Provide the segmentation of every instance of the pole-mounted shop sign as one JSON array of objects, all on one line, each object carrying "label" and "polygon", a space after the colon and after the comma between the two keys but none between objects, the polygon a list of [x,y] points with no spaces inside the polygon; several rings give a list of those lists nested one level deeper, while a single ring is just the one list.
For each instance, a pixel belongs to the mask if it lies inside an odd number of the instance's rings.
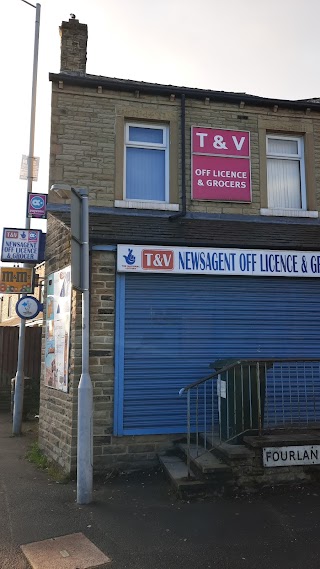
[{"label": "pole-mounted shop sign", "polygon": [[28,193],[27,208],[27,217],[31,218],[46,219],[46,212],[47,194],[39,194],[30,192]]},{"label": "pole-mounted shop sign", "polygon": [[1,257],[1,261],[8,262],[17,262],[33,264],[42,261],[42,250],[41,243],[42,231],[33,229],[32,230],[11,228],[4,228],[3,232],[3,236]]},{"label": "pole-mounted shop sign", "polygon": [[234,202],[251,202],[250,148],[250,133],[246,131],[235,131],[231,130],[197,127],[192,127],[191,139],[192,143],[192,199],[199,200]]},{"label": "pole-mounted shop sign", "polygon": [[18,267],[20,268],[8,266],[6,267],[4,266],[0,268],[0,290],[1,294],[25,294],[33,292],[33,268],[22,267]]},{"label": "pole-mounted shop sign", "polygon": [[139,246],[133,245],[118,245],[117,268],[119,272],[155,273],[198,274],[251,276],[264,277],[320,277],[320,252],[314,252],[271,250],[229,249],[224,249],[177,247]]}]

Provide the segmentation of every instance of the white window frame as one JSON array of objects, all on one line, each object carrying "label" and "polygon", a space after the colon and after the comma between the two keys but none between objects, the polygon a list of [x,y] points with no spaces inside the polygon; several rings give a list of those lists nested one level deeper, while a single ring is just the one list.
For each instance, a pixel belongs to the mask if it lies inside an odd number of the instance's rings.
[{"label": "white window frame", "polygon": [[[160,124],[136,122],[126,122],[125,126],[124,147],[124,162],[123,185],[124,202],[130,202],[142,204],[170,204],[169,185],[169,126]],[[153,200],[129,198],[126,197],[126,148],[131,147],[161,150],[165,150],[165,199],[160,201],[158,200]],[[163,143],[157,143],[134,141],[129,140],[129,127],[158,129],[163,132]]]},{"label": "white window frame", "polygon": [[[295,160],[299,162],[300,168],[300,188],[301,204],[301,208],[296,209],[292,210],[289,208],[281,208],[281,211],[287,211],[288,213],[298,211],[307,211],[306,179],[305,172],[304,140],[302,136],[290,136],[279,134],[266,134],[266,157],[267,161],[272,158],[284,160]],[[268,152],[268,142],[270,139],[283,140],[288,141],[292,141],[297,142],[298,150],[297,154],[293,154],[271,153]],[[268,192],[268,186],[267,188],[267,194]]]}]

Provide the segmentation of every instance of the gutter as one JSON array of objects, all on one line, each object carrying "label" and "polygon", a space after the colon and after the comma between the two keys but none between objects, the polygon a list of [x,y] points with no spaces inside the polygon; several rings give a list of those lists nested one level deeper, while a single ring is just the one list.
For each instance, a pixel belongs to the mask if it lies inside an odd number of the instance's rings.
[{"label": "gutter", "polygon": [[185,216],[186,214],[186,177],[185,173],[186,167],[186,152],[185,129],[185,94],[182,94],[181,97],[181,189],[182,193],[181,198],[181,208],[180,212],[176,214],[169,217],[169,222]]}]

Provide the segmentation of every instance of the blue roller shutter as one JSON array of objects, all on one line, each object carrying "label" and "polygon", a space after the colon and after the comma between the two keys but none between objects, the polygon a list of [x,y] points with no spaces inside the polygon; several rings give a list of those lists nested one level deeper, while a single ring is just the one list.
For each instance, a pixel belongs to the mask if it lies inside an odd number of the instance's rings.
[{"label": "blue roller shutter", "polygon": [[179,390],[184,386],[210,373],[209,364],[219,358],[291,357],[317,357],[319,353],[320,323],[320,306],[319,281],[315,279],[260,278],[163,275],[130,275],[125,276],[124,346],[123,379],[123,426],[120,430],[125,434],[172,433],[182,433],[186,431],[185,400],[178,396]]}]

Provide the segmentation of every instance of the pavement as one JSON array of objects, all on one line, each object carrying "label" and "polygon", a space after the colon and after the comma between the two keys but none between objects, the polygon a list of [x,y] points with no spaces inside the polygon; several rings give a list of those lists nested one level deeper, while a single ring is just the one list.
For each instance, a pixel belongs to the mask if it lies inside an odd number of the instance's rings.
[{"label": "pavement", "polygon": [[25,569],[29,567],[20,549],[20,545],[81,532],[106,555],[111,558],[110,569],[204,569],[208,568],[231,569],[318,569],[320,564],[320,486],[298,487],[293,490],[275,491],[249,497],[225,498],[197,501],[182,501],[175,497],[161,471],[120,476],[95,482],[93,503],[88,506],[76,505],[76,483],[60,484],[51,479],[46,471],[39,470],[25,459],[26,450],[34,439],[34,424],[25,423],[22,437],[11,437],[11,416],[1,414],[0,419],[0,569]]}]

